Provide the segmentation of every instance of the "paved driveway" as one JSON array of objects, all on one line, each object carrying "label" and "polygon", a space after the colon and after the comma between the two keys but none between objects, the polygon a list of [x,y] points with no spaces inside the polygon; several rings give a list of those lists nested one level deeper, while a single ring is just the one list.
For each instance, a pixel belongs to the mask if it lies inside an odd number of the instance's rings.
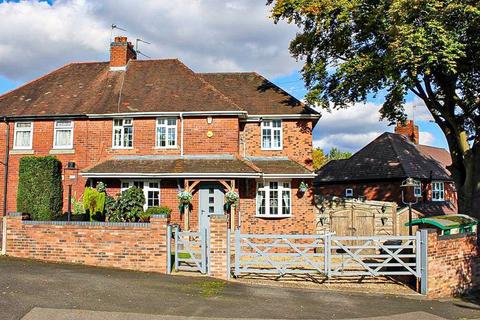
[{"label": "paved driveway", "polygon": [[230,284],[204,277],[188,277],[174,276],[67,265],[51,264],[0,257],[0,320],[19,319],[31,320],[46,319],[50,320],[65,319],[108,319],[125,320],[148,319],[152,320],[163,319],[181,320],[205,317],[218,318],[320,319],[342,319],[380,317],[391,320],[424,319],[439,319],[480,318],[480,310],[477,306],[453,301],[442,302],[430,301],[417,297],[411,298],[379,295],[353,294],[335,292],[245,285],[234,283]]}]

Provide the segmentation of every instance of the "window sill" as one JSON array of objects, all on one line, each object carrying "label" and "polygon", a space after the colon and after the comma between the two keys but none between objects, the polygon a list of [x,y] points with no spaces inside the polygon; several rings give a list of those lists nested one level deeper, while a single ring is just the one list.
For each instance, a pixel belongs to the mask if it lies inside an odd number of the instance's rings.
[{"label": "window sill", "polygon": [[14,155],[32,155],[34,154],[34,150],[32,149],[13,149],[9,151],[9,154]]},{"label": "window sill", "polygon": [[155,147],[152,149],[159,150],[173,150],[178,149],[178,146],[172,146],[170,147]]},{"label": "window sill", "polygon": [[283,147],[279,148],[261,148],[262,151],[282,151],[283,149]]},{"label": "window sill", "polygon": [[257,215],[259,214],[255,215],[256,218],[267,219],[273,219],[277,220],[278,219],[290,218],[292,217],[291,213],[290,215]]},{"label": "window sill", "polygon": [[49,151],[49,154],[53,155],[64,154],[75,154],[75,149],[53,149]]},{"label": "window sill", "polygon": [[113,147],[110,149],[115,150],[132,150],[135,148],[131,147]]}]

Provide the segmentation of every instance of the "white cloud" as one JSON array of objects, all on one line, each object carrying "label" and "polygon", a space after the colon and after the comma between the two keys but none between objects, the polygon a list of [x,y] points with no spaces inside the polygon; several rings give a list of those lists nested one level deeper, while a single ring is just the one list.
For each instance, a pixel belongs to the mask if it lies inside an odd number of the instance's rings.
[{"label": "white cloud", "polygon": [[196,71],[241,71],[254,70],[271,77],[286,75],[299,68],[299,64],[291,57],[288,51],[289,42],[295,35],[296,27],[282,23],[275,25],[269,17],[269,10],[264,1],[252,0],[160,0],[145,0],[140,2],[125,0],[57,0],[52,7],[45,2],[29,1],[0,3],[0,75],[11,79],[25,81],[71,61],[107,60],[111,30],[110,26],[113,22],[129,31],[125,33],[132,41],[139,37],[152,43],[149,45],[143,44],[141,50],[153,58],[166,58],[177,57]]},{"label": "white cloud", "polygon": [[425,145],[435,145],[435,137],[432,133],[424,131],[420,131],[419,134],[419,143]]},{"label": "white cloud", "polygon": [[373,103],[360,103],[346,109],[334,110],[331,112],[322,111],[322,116],[314,130],[314,146],[326,149],[333,147],[339,148],[345,151],[355,152],[385,131],[393,131],[388,126],[388,122],[384,121],[380,121],[380,115],[379,110],[381,106]]}]

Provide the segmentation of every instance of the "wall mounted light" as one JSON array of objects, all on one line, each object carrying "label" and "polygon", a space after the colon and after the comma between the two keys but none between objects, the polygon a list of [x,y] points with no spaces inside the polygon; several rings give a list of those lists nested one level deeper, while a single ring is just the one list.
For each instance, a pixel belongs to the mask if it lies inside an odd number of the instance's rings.
[{"label": "wall mounted light", "polygon": [[212,124],[213,123],[213,119],[212,116],[208,116],[207,118],[207,122],[208,124]]}]

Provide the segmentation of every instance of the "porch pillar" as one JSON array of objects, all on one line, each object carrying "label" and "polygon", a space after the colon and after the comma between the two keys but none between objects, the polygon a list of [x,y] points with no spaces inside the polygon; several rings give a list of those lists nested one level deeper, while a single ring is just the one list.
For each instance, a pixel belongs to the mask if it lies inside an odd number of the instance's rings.
[{"label": "porch pillar", "polygon": [[[230,209],[230,229],[233,230],[235,229],[235,206],[231,206]],[[231,180],[231,191],[235,191],[235,180]]]}]

